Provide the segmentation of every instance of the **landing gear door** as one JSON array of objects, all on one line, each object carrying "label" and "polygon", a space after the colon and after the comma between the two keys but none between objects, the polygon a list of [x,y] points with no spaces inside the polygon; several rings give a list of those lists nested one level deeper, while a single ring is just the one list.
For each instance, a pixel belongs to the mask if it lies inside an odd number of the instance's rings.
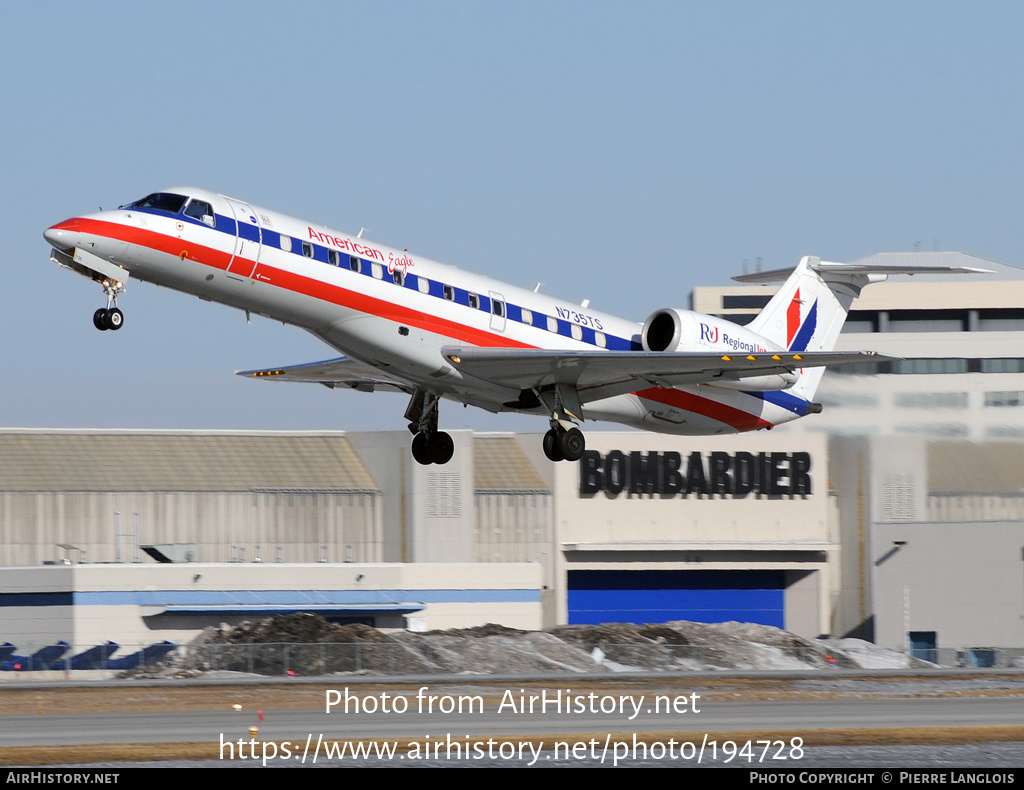
[{"label": "landing gear door", "polygon": [[237,228],[234,249],[232,258],[227,269],[227,275],[240,280],[249,279],[253,274],[258,263],[262,247],[262,233],[260,223],[256,212],[247,204],[228,198],[227,201],[233,213]]}]

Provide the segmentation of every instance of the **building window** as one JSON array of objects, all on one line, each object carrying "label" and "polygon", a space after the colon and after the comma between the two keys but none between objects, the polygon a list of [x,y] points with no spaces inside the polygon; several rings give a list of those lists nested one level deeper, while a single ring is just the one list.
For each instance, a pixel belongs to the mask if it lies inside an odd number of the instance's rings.
[{"label": "building window", "polygon": [[1022,363],[1024,360],[1018,358],[996,358],[992,359],[981,359],[981,372],[986,373],[1018,373],[1023,371]]},{"label": "building window", "polygon": [[894,361],[894,372],[901,374],[930,374],[967,373],[967,359],[951,358],[918,358]]},{"label": "building window", "polygon": [[968,408],[968,394],[964,392],[910,392],[908,393],[895,393],[894,398],[894,406],[905,408]]},{"label": "building window", "polygon": [[1016,407],[1024,405],[1024,392],[1018,391],[991,391],[984,394],[984,405],[987,407]]}]

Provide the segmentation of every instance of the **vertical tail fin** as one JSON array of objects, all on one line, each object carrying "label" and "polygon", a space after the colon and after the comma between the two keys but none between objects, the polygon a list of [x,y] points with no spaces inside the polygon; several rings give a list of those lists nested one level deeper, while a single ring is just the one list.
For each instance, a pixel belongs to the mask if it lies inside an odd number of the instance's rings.
[{"label": "vertical tail fin", "polygon": [[[834,348],[853,301],[860,293],[861,288],[875,278],[864,274],[830,273],[823,275],[819,268],[820,258],[804,257],[762,311],[747,327],[781,347],[794,352],[815,351],[828,351]],[[808,400],[812,399],[824,372],[824,367],[802,369],[799,380],[789,391]],[[780,272],[769,272],[762,275],[748,275],[738,279],[743,281],[770,280],[778,278]]]},{"label": "vertical tail fin", "polygon": [[[824,262],[815,257],[804,257],[794,270],[779,270],[735,277],[738,282],[765,283],[786,280],[762,311],[747,327],[779,346],[795,352],[812,351],[829,351],[834,348],[852,303],[866,284],[884,281],[891,274],[968,274],[992,273],[987,269],[941,265],[891,266],[866,263],[847,264]],[[823,367],[802,369],[799,380],[789,391],[808,400],[812,400],[824,371]]]}]

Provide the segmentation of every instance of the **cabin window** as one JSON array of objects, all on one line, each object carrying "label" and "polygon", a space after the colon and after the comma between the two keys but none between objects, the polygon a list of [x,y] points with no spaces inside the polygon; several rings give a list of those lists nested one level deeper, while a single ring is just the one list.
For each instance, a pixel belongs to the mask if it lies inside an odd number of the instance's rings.
[{"label": "cabin window", "polygon": [[444,298],[449,301],[454,301],[455,297],[455,292],[453,287],[449,285],[444,285],[443,288]]},{"label": "cabin window", "polygon": [[505,313],[504,306],[503,302],[492,298],[491,308],[492,314],[498,317],[504,317]]},{"label": "cabin window", "polygon": [[371,272],[373,277],[378,280],[382,279],[383,274],[383,270],[380,264],[372,263],[371,266]]},{"label": "cabin window", "polygon": [[469,306],[473,309],[479,309],[479,298],[477,294],[469,292],[468,295],[468,302]]},{"label": "cabin window", "polygon": [[349,264],[351,271],[358,273],[361,271],[361,259],[356,256],[350,256]]},{"label": "cabin window", "polygon": [[551,316],[547,316],[547,330],[554,333],[558,333],[558,323],[557,319]]},{"label": "cabin window", "polygon": [[522,322],[527,325],[533,325],[533,316],[532,311],[524,308],[522,310]]},{"label": "cabin window", "polygon": [[404,284],[404,277],[403,272],[399,269],[395,269],[392,273],[392,277],[394,284],[401,286],[405,285]]},{"label": "cabin window", "polygon": [[212,227],[215,225],[215,219],[211,204],[204,201],[192,199],[185,211],[185,215],[195,219],[199,220]]},{"label": "cabin window", "polygon": [[286,252],[290,252],[292,248],[292,238],[283,234],[280,237],[280,246],[281,250]]},{"label": "cabin window", "polygon": [[582,340],[583,333],[582,332],[582,327],[576,324],[571,324],[570,329],[572,338],[576,340]]},{"label": "cabin window", "polygon": [[313,250],[313,246],[310,242],[304,241],[302,243],[302,253],[304,257],[309,258],[313,258],[314,254]]},{"label": "cabin window", "polygon": [[607,348],[607,340],[605,335],[601,332],[595,332],[595,341],[597,346],[603,348]]},{"label": "cabin window", "polygon": [[422,277],[418,277],[417,285],[420,292],[425,294],[429,294],[430,286],[430,282],[428,278]]},{"label": "cabin window", "polygon": [[335,266],[340,266],[340,255],[337,250],[329,249],[328,252],[328,261],[330,265]]}]

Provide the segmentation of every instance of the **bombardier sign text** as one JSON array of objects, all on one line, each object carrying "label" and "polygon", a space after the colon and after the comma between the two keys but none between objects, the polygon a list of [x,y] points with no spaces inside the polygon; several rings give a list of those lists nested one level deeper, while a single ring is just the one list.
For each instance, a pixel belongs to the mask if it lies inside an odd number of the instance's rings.
[{"label": "bombardier sign text", "polygon": [[603,492],[612,499],[624,492],[629,496],[649,495],[669,498],[694,494],[705,497],[716,495],[740,499],[752,494],[761,497],[806,497],[812,494],[810,453],[763,452],[757,453],[742,452],[730,453],[718,451],[705,454],[694,451],[685,456],[678,452],[649,452],[613,450],[605,454],[588,449],[580,461],[579,497],[591,497]]}]

